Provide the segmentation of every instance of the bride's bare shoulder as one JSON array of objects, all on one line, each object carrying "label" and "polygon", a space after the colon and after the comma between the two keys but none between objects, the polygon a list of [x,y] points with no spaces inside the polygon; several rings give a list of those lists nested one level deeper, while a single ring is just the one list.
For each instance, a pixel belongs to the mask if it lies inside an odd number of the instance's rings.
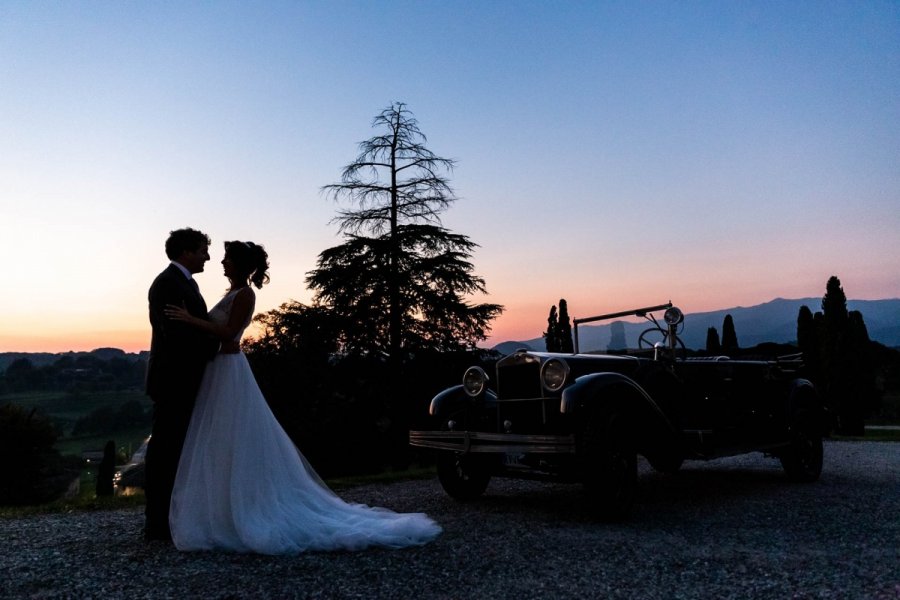
[{"label": "bride's bare shoulder", "polygon": [[238,290],[235,294],[234,298],[234,302],[239,303],[252,304],[255,300],[255,292],[249,285]]}]

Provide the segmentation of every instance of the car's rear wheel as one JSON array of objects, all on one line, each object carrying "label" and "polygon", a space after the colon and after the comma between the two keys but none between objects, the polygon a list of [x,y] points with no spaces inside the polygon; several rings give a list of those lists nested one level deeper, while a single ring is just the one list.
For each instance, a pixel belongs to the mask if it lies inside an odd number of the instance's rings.
[{"label": "car's rear wheel", "polygon": [[455,499],[462,501],[472,500],[482,495],[486,489],[491,478],[491,473],[484,461],[473,455],[442,451],[437,456],[437,471],[439,480],[446,493]]},{"label": "car's rear wheel", "polygon": [[778,456],[789,479],[799,482],[809,482],[816,481],[821,473],[823,462],[823,443],[821,426],[813,411],[806,410],[797,410],[794,415],[791,423],[790,440],[790,446]]},{"label": "car's rear wheel", "polygon": [[631,420],[621,411],[600,411],[589,418],[583,431],[580,452],[584,487],[592,508],[601,519],[611,521],[621,520],[628,515],[634,502],[637,480],[637,454],[634,442],[634,433],[631,426]]}]

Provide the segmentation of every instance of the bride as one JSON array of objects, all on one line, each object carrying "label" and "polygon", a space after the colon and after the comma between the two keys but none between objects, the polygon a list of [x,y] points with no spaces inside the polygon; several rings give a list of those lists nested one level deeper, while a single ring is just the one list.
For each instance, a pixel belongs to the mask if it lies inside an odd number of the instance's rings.
[{"label": "bride", "polygon": [[[385,509],[344,502],[325,485],[274,418],[242,353],[219,353],[206,368],[179,463],[170,508],[170,526],[175,546],[180,550],[217,550],[271,554],[297,553],[308,550],[356,550],[372,546],[397,548],[428,543],[441,532],[441,527],[422,513],[401,514]],[[250,284],[260,288],[268,281],[268,257],[263,247],[249,242],[225,242],[224,273],[231,283],[229,291],[209,313],[209,322],[192,316],[182,307],[168,306],[166,315],[210,332],[224,342],[239,340],[252,318],[256,295]]]}]

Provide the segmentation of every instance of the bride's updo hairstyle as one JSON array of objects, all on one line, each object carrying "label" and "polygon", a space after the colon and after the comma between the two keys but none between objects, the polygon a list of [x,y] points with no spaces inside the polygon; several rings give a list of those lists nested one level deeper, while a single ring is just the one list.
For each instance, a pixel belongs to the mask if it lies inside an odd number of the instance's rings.
[{"label": "bride's updo hairstyle", "polygon": [[226,241],[224,245],[225,249],[225,256],[231,260],[239,276],[243,278],[249,278],[250,282],[258,288],[269,282],[268,267],[269,269],[268,256],[263,246],[251,242],[233,241]]}]

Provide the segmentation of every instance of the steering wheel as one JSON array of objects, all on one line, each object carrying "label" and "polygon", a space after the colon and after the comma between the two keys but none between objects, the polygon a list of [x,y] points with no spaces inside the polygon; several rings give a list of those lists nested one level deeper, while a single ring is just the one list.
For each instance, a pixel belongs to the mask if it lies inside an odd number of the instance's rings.
[{"label": "steering wheel", "polygon": [[[652,327],[643,331],[638,338],[638,347],[641,349],[652,349],[656,347],[656,344],[661,343],[663,346],[668,347],[668,330],[658,327]],[[675,342],[684,357],[686,352],[686,348],[682,340],[676,334]]]}]

